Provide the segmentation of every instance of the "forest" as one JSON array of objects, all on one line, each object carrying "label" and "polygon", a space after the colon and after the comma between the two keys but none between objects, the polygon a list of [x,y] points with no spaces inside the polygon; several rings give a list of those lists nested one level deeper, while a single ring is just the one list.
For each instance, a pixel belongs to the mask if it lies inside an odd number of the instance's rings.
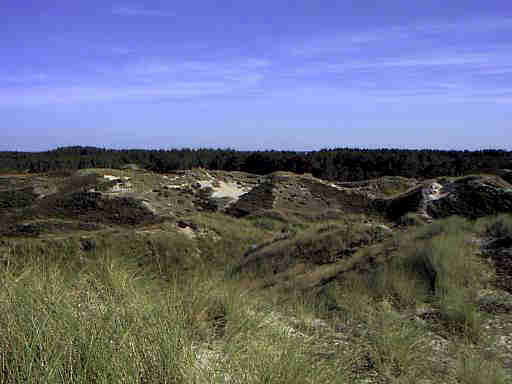
[{"label": "forest", "polygon": [[71,146],[43,152],[16,152],[12,151],[0,152],[0,173],[36,173],[60,171],[70,171],[87,168],[118,168],[130,164],[159,173],[164,173],[198,167],[229,171],[241,171],[258,174],[265,174],[277,171],[288,171],[298,173],[311,173],[316,177],[329,180],[354,181],[386,176],[401,176],[421,179],[442,176],[454,176],[499,169],[512,169],[512,151],[498,150],[478,150],[480,151],[379,149],[338,148],[306,152],[284,151],[239,151],[232,149],[173,149],[167,150],[121,149],[109,149],[93,147]]}]

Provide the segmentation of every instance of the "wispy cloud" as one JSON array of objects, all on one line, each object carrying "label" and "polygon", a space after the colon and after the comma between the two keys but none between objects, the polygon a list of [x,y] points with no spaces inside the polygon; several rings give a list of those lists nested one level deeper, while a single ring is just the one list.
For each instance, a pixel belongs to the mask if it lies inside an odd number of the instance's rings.
[{"label": "wispy cloud", "polygon": [[8,75],[0,76],[0,86],[2,83],[11,84],[32,84],[44,82],[50,79],[49,75],[45,73],[29,73],[31,74],[21,73],[23,74],[12,75],[14,74]]},{"label": "wispy cloud", "polygon": [[[38,104],[141,100],[151,100],[156,98],[187,99],[225,95],[240,97],[258,95],[289,94],[290,100],[300,98],[316,104],[320,99],[329,104],[337,99],[385,102],[407,102],[443,103],[458,102],[511,103],[512,91],[497,81],[512,74],[512,56],[509,43],[503,39],[490,40],[479,45],[462,38],[454,43],[445,44],[444,37],[469,33],[485,33],[499,29],[512,29],[512,18],[497,18],[450,23],[429,23],[369,30],[364,32],[335,33],[330,36],[321,36],[289,46],[278,52],[271,46],[267,55],[260,57],[229,57],[215,55],[206,60],[204,55],[189,55],[190,59],[179,60],[167,55],[140,57],[144,49],[139,46],[135,55],[120,42],[102,46],[102,50],[110,49],[117,56],[86,63],[81,68],[81,73],[68,73],[68,82],[63,68],[44,77],[15,75],[0,77],[0,104]],[[167,12],[135,6],[119,6],[112,9],[115,14],[126,16],[171,16]],[[420,43],[431,36],[436,37],[428,45]],[[356,49],[345,55],[343,49],[348,46]]]},{"label": "wispy cloud", "polygon": [[275,104],[287,100],[299,105],[316,106],[353,106],[353,108],[363,108],[377,104],[385,104],[405,106],[419,106],[430,105],[445,106],[449,104],[470,104],[474,103],[494,105],[499,104],[512,104],[512,89],[508,88],[488,89],[477,89],[461,84],[448,87],[437,86],[436,84],[418,83],[416,87],[399,86],[392,88],[375,87],[369,84],[342,88],[338,87],[313,84],[309,86],[300,86],[277,90],[266,96],[269,103]]},{"label": "wispy cloud", "polygon": [[136,52],[135,49],[128,48],[124,47],[111,47],[110,50],[112,54],[117,55],[127,55],[132,54]]},{"label": "wispy cloud", "polygon": [[351,60],[341,56],[336,56],[303,61],[287,73],[287,77],[298,82],[311,81],[322,81],[329,78],[331,82],[338,83],[344,80],[353,80],[378,81],[380,87],[387,87],[391,84],[408,84],[412,87],[421,87],[425,81],[434,80],[438,83],[471,82],[473,87],[496,86],[491,80],[492,76],[508,76],[512,74],[512,55],[509,50],[488,46],[479,51],[476,48],[472,54],[465,51],[460,52],[456,49],[442,49],[427,51],[420,51],[414,55],[402,54],[398,49],[383,55],[376,54],[370,57]]},{"label": "wispy cloud", "polygon": [[400,25],[372,28],[365,31],[347,31],[341,32],[333,31],[322,36],[316,36],[291,45],[286,49],[290,53],[297,56],[309,56],[367,48],[371,46],[380,46],[384,43],[396,45],[401,44],[410,44],[412,48],[417,47],[417,43],[439,39],[451,39],[460,36],[465,36],[467,40],[471,35],[479,36],[486,35],[492,35],[501,31],[512,29],[512,17],[495,17],[467,20],[456,22],[441,22],[419,23],[407,25]]},{"label": "wispy cloud", "polygon": [[119,5],[112,7],[112,14],[119,16],[134,16],[157,17],[171,17],[176,15],[174,13],[162,10],[150,9],[144,8],[139,6],[131,5]]},{"label": "wispy cloud", "polygon": [[505,53],[494,52],[467,54],[462,54],[435,52],[428,55],[406,56],[398,56],[391,58],[372,58],[371,60],[349,61],[336,63],[335,60],[331,61],[311,62],[296,71],[299,74],[316,73],[322,72],[333,73],[341,73],[349,71],[362,70],[385,70],[395,68],[421,69],[446,68],[457,68],[493,71],[499,72],[503,71],[507,72],[511,70],[509,63],[512,63],[512,55]]},{"label": "wispy cloud", "polygon": [[290,54],[297,56],[313,56],[326,53],[341,52],[354,49],[360,49],[365,46],[387,40],[397,40],[406,38],[410,35],[408,31],[400,27],[391,27],[393,28],[378,29],[380,28],[362,32],[357,31],[351,32],[334,32],[320,36],[316,36],[291,45],[287,50]]},{"label": "wispy cloud", "polygon": [[4,90],[0,90],[0,105],[24,105],[67,104],[87,102],[129,101],[160,98],[179,99],[186,99],[207,96],[222,95],[231,92],[230,85],[222,82],[171,82],[157,87],[150,85],[115,87],[97,85],[93,86],[51,87],[36,87],[3,91]]},{"label": "wispy cloud", "polygon": [[219,79],[234,78],[257,75],[261,75],[269,69],[271,62],[265,59],[251,58],[223,61],[194,60],[182,61],[177,61],[155,58],[142,58],[134,62],[129,62],[120,66],[105,66],[99,70],[110,76],[114,74],[119,77],[146,79],[179,78],[199,79],[197,78]]},{"label": "wispy cloud", "polygon": [[48,82],[41,84],[34,81],[20,82],[17,87],[0,87],[0,105],[26,105],[63,104],[89,102],[125,101],[163,99],[178,100],[225,95],[247,95],[255,92],[265,76],[262,70],[270,63],[262,59],[246,59],[227,62],[189,61],[176,62],[152,59],[145,59],[119,66],[105,66],[95,73],[90,72],[86,77],[71,80],[74,74],[69,74],[70,81]]},{"label": "wispy cloud", "polygon": [[512,74],[512,65],[504,65],[506,66],[491,68],[486,68],[479,72],[480,75],[507,75]]},{"label": "wispy cloud", "polygon": [[[437,52],[438,54],[388,58],[375,58],[364,60],[343,62],[337,63],[333,61],[311,61],[296,70],[291,77],[296,84],[308,84],[318,92],[318,100],[350,100],[355,104],[372,102],[395,103],[403,105],[424,103],[438,105],[454,103],[510,104],[512,100],[512,88],[505,82],[490,81],[489,75],[494,74],[508,75],[511,67],[508,63],[512,63],[512,56],[504,52],[492,53],[492,52],[461,55]],[[311,102],[316,103],[315,99],[311,96]]]},{"label": "wispy cloud", "polygon": [[421,23],[413,25],[412,29],[416,31],[435,33],[441,33],[457,31],[462,31],[472,33],[479,33],[494,32],[503,29],[512,28],[512,17],[483,17],[479,18],[467,19],[461,21],[432,23]]}]

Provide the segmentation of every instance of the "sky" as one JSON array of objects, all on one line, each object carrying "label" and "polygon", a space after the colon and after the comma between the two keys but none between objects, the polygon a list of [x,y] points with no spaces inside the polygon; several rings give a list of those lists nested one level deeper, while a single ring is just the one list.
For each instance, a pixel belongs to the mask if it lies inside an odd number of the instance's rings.
[{"label": "sky", "polygon": [[311,150],[340,147],[389,148],[478,149],[496,148],[512,150],[512,0],[381,0],[333,1],[329,0],[187,1],[30,0],[1,0],[0,5],[0,150],[40,151],[71,145],[117,148],[231,148],[243,150]]}]

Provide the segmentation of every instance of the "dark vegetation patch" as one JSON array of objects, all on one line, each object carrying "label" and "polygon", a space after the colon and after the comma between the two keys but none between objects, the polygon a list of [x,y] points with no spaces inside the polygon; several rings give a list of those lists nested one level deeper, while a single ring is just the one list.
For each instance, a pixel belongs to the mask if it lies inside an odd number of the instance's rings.
[{"label": "dark vegetation patch", "polygon": [[348,213],[364,213],[368,211],[369,201],[366,195],[361,193],[340,190],[320,182],[308,179],[304,179],[304,185],[310,190],[313,197],[322,201],[326,204],[327,208],[331,207],[335,208],[339,208]]},{"label": "dark vegetation patch", "polygon": [[496,270],[495,285],[500,288],[507,292],[512,293],[512,252],[510,248],[506,250],[497,250],[487,251],[493,261]]},{"label": "dark vegetation patch", "polygon": [[240,199],[227,210],[228,213],[236,217],[243,217],[258,211],[268,209],[272,209],[274,205],[275,197],[274,193],[275,187],[273,183],[269,182],[263,182],[254,188],[249,192],[241,196]]},{"label": "dark vegetation patch", "polygon": [[501,178],[507,182],[512,185],[512,171],[509,171],[501,175]]},{"label": "dark vegetation patch", "polygon": [[496,272],[494,279],[494,283],[497,288],[502,289],[507,292],[512,293],[512,215],[501,215],[485,223],[484,233],[488,238],[483,247],[484,254],[491,259]]},{"label": "dark vegetation patch", "polygon": [[491,314],[503,314],[512,313],[512,300],[508,300],[504,297],[497,295],[492,296],[487,296],[480,299],[478,303],[479,310]]},{"label": "dark vegetation patch", "polygon": [[99,223],[123,225],[140,225],[153,223],[161,221],[155,215],[144,206],[140,200],[130,197],[107,197],[98,192],[73,192],[68,194],[53,195],[41,200],[37,207],[34,207],[34,213],[39,216],[46,215],[49,217],[68,218],[77,218],[83,221]]},{"label": "dark vegetation patch", "polygon": [[375,211],[384,213],[385,216],[391,220],[397,220],[410,212],[417,212],[422,199],[422,187],[418,187],[414,189],[391,199],[376,199],[372,201],[370,205]]},{"label": "dark vegetation patch", "polygon": [[17,208],[23,208],[32,205],[37,197],[37,195],[34,191],[33,187],[27,187],[20,189],[0,190],[0,209]]},{"label": "dark vegetation patch", "polygon": [[[0,229],[0,234],[10,236],[37,236],[42,233],[61,232],[67,232],[75,230],[93,230],[99,228],[103,224],[112,225],[137,226],[160,222],[161,218],[156,217],[138,198],[123,196],[107,196],[94,190],[107,190],[110,184],[99,178],[96,173],[84,175],[73,174],[69,177],[63,177],[59,174],[51,178],[16,178],[14,181],[10,180],[9,186],[0,191],[0,217],[3,223]],[[42,196],[36,193],[35,188],[42,191]],[[54,193],[46,194],[49,190]]]},{"label": "dark vegetation patch", "polygon": [[99,183],[99,176],[94,173],[85,175],[81,175],[75,174],[69,177],[66,177],[60,180],[58,184],[58,192],[63,195],[68,194],[74,192],[84,192],[92,188],[96,187]]},{"label": "dark vegetation patch", "polygon": [[502,214],[500,215],[480,220],[483,233],[486,236],[493,239],[512,236],[512,214]]},{"label": "dark vegetation patch", "polygon": [[44,234],[68,234],[77,231],[96,231],[104,228],[102,224],[85,221],[69,220],[48,219],[46,220],[41,220],[17,223],[6,225],[0,231],[0,236],[17,237],[31,236],[32,237]]},{"label": "dark vegetation patch", "polygon": [[438,219],[453,216],[459,216],[473,219],[505,212],[512,212],[512,187],[498,176],[469,176],[455,179],[445,178],[437,180],[443,187],[441,198],[424,201],[423,189],[427,184],[418,187],[392,198],[379,198],[372,201],[370,205],[375,212],[381,212],[392,221],[401,221],[405,214],[423,211],[433,218]]},{"label": "dark vegetation patch", "polygon": [[496,177],[488,177],[471,176],[459,179],[453,182],[450,187],[453,191],[448,197],[432,201],[428,206],[428,211],[431,216],[435,218],[447,217],[454,215],[463,216],[473,219],[490,215],[507,212],[512,212],[512,192],[508,184]]}]

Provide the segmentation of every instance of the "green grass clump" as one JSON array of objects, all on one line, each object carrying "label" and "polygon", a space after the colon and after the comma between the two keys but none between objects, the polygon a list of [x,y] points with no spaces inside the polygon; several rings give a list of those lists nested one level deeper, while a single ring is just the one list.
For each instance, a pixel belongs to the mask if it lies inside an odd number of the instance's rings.
[{"label": "green grass clump", "polygon": [[376,301],[387,300],[398,310],[415,309],[426,305],[433,308],[443,329],[450,334],[460,335],[473,341],[478,341],[483,323],[483,319],[476,303],[476,291],[485,284],[486,267],[476,254],[474,244],[468,240],[473,230],[472,223],[460,218],[450,218],[417,229],[411,233],[400,236],[394,240],[396,249],[391,260],[370,272],[359,277],[360,281],[355,288]]},{"label": "green grass clump", "polygon": [[369,353],[369,357],[375,366],[375,369],[383,376],[392,381],[398,380],[400,382],[412,382],[427,377],[429,368],[428,363],[425,359],[426,355],[431,352],[430,347],[424,335],[424,329],[414,323],[400,321],[396,312],[376,306],[380,310],[373,312],[368,323],[369,332],[366,338],[365,343]]},{"label": "green grass clump", "polygon": [[473,231],[473,223],[468,220],[458,216],[453,216],[446,219],[434,221],[434,222],[427,226],[425,226],[420,229],[413,235],[416,240],[427,240],[443,234],[446,235],[461,235]]},{"label": "green grass clump", "polygon": [[[484,266],[475,254],[473,245],[469,243],[462,229],[468,224],[461,222],[460,228],[455,221],[450,221],[443,227],[443,223],[432,231],[437,232],[441,228],[440,233],[427,240],[419,247],[411,253],[402,261],[409,266],[411,272],[416,275],[416,279],[426,283],[434,305],[438,305],[441,319],[450,332],[462,334],[477,342],[481,331],[482,319],[475,303],[476,290],[482,286]],[[432,232],[428,234],[432,236]]]},{"label": "green grass clump", "polygon": [[43,269],[36,264],[28,265],[21,275],[3,271],[1,278],[3,288],[0,297],[2,312],[0,319],[0,360],[2,364],[1,381],[7,383],[61,383],[164,382],[173,383],[188,382],[189,368],[193,361],[190,338],[185,325],[186,309],[182,295],[174,288],[159,293],[146,286],[134,272],[113,259],[104,259],[96,265],[71,274],[64,266],[47,266]]}]

